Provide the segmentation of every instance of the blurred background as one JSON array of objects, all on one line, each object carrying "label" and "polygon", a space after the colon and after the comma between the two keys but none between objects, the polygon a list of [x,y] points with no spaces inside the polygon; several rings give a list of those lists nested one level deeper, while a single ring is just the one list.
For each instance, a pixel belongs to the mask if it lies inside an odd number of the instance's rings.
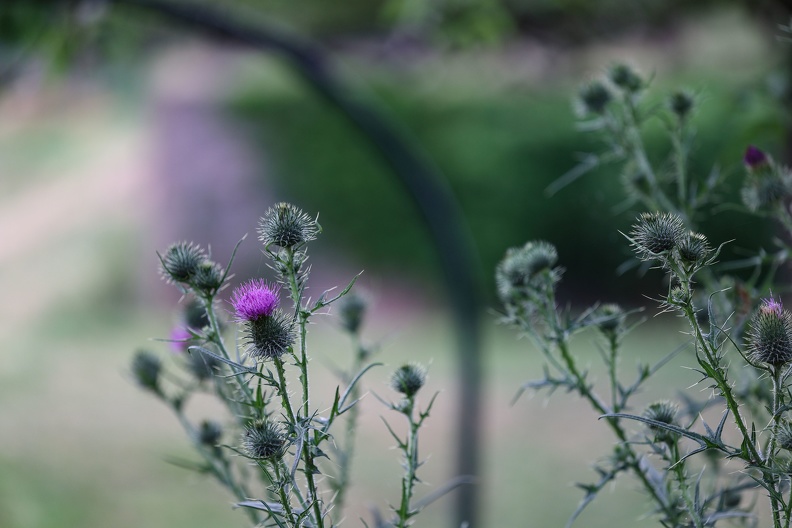
[{"label": "blurred background", "polygon": [[[257,220],[272,203],[287,200],[318,216],[325,231],[312,249],[314,296],[365,271],[358,285],[372,304],[363,336],[382,345],[378,358],[389,366],[372,372],[366,387],[389,399],[387,372],[409,359],[429,364],[429,389],[442,391],[424,438],[423,495],[456,473],[460,432],[457,425],[466,377],[460,366],[459,314],[448,307],[461,296],[448,291],[450,260],[438,258],[438,243],[405,187],[370,137],[300,64],[299,50],[309,50],[346,100],[379,116],[454,199],[454,227],[471,250],[471,296],[481,328],[474,365],[481,381],[479,501],[479,526],[563,526],[583,493],[572,484],[597,479],[588,464],[609,453],[612,438],[590,410],[570,395],[538,396],[510,403],[521,383],[541,375],[541,358],[512,332],[498,327],[492,270],[507,248],[538,237],[556,244],[565,273],[559,298],[578,312],[600,299],[657,312],[647,299],[661,289],[660,274],[615,273],[630,255],[622,236],[637,213],[626,204],[618,171],[605,166],[551,196],[545,189],[599,145],[576,128],[572,100],[579,86],[617,62],[629,62],[651,80],[650,100],[660,102],[675,87],[696,92],[694,170],[706,173],[715,165],[726,174],[724,198],[738,195],[744,146],[752,143],[789,162],[792,48],[780,26],[789,22],[789,6],[783,1],[539,0],[370,0],[277,2],[229,1],[3,1],[0,10],[0,291],[0,522],[2,528],[247,526],[215,483],[165,463],[167,456],[190,456],[190,448],[172,415],[132,383],[127,366],[134,349],[147,348],[168,359],[167,338],[177,316],[179,294],[158,278],[156,253],[175,240],[191,240],[211,248],[214,259],[225,263],[237,241],[247,233],[234,267],[235,281],[269,275],[254,233]],[[400,460],[379,417],[387,411],[373,398],[366,398],[347,527],[398,500]],[[626,477],[583,514],[581,526],[652,526],[643,498]],[[336,383],[332,366],[347,364],[353,351],[332,314],[314,325],[310,345],[317,369],[328,371],[314,386],[317,401],[329,402]],[[674,349],[683,339],[673,318],[651,318],[633,336],[623,366],[625,373]],[[760,222],[723,213],[707,220],[704,231],[713,242],[736,238],[732,256],[763,246],[774,234]],[[275,39],[267,44],[214,30],[204,8]],[[455,502],[449,498],[432,505],[415,526],[450,526]],[[655,385],[691,386],[696,376],[671,364]],[[660,131],[648,131],[648,149],[659,156],[668,148]],[[579,337],[579,355],[596,360],[593,337]],[[199,18],[174,16],[168,5]],[[659,390],[641,396],[647,401],[666,394]],[[195,416],[214,411],[197,405]]]}]

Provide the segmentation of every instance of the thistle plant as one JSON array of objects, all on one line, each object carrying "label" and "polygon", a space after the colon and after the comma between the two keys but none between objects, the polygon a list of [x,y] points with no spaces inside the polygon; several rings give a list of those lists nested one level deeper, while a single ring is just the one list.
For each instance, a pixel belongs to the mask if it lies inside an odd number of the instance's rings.
[{"label": "thistle plant", "polygon": [[[134,356],[130,370],[140,387],[156,396],[175,413],[201,459],[197,462],[173,458],[172,463],[212,476],[234,496],[236,506],[244,510],[254,526],[329,528],[340,524],[351,480],[362,376],[379,363],[369,362],[376,347],[364,344],[360,336],[367,305],[362,297],[351,291],[356,278],[334,297],[327,290],[313,302],[306,294],[310,268],[306,246],[322,232],[317,221],[290,204],[280,203],[269,209],[259,223],[258,234],[275,280],[253,279],[238,285],[223,302],[219,299],[228,284],[232,259],[225,268],[212,261],[204,249],[187,241],[171,245],[160,257],[160,270],[164,279],[177,287],[184,296],[185,308],[169,340],[175,352],[173,368],[150,351],[140,351]],[[413,500],[418,468],[418,432],[431,410],[418,411],[416,395],[426,379],[422,368],[408,364],[395,372],[390,385],[405,396],[399,403],[386,405],[408,418],[409,432],[403,441],[395,433],[404,463],[401,500],[388,521],[375,514],[376,527],[409,527],[421,509],[460,483],[455,481],[419,502]],[[317,409],[311,400],[308,326],[316,316],[328,313],[330,305],[337,305],[341,327],[350,336],[354,353],[348,368],[339,373],[343,384],[336,389],[329,409]],[[210,394],[223,404],[227,416],[222,422],[208,418],[196,422],[185,414],[190,401],[197,394]],[[226,337],[228,329],[237,329],[236,346],[229,349]],[[332,457],[333,465],[320,462]],[[284,305],[283,298],[291,300],[290,306]]]},{"label": "thistle plant", "polygon": [[[631,203],[644,209],[624,236],[642,269],[659,268],[666,276],[666,289],[657,301],[662,312],[674,313],[685,322],[690,341],[654,365],[641,365],[636,376],[628,378],[619,370],[619,359],[625,355],[624,338],[635,326],[633,313],[612,304],[598,304],[586,309],[560,308],[554,295],[563,272],[556,249],[548,242],[536,241],[508,250],[495,272],[497,290],[504,307],[502,321],[524,333],[545,357],[544,376],[523,386],[519,391],[564,389],[584,399],[615,436],[613,452],[594,467],[600,479],[593,483],[580,485],[585,495],[570,519],[569,525],[606,485],[623,474],[631,474],[652,502],[651,512],[664,527],[701,527],[731,523],[755,525],[766,515],[774,528],[789,527],[792,522],[792,466],[790,462],[792,393],[789,387],[792,358],[792,315],[772,293],[785,291],[774,283],[777,270],[787,261],[792,233],[789,204],[792,194],[792,173],[759,148],[749,145],[742,159],[745,172],[740,204],[724,204],[719,191],[722,177],[716,169],[703,179],[689,171],[689,154],[694,137],[689,124],[696,109],[696,98],[687,91],[672,91],[663,106],[644,102],[650,84],[631,68],[617,64],[603,78],[586,84],[577,99],[584,130],[597,134],[604,140],[604,152],[587,156],[581,165],[551,186],[551,191],[559,190],[595,166],[615,163],[621,167],[622,180]],[[788,235],[773,241],[775,247],[739,261],[720,262],[725,241],[714,245],[700,230],[700,223],[715,207],[728,208],[735,214],[754,214],[772,219]],[[664,399],[645,405],[636,404],[635,394],[649,386],[653,375],[677,353],[701,376],[696,385],[709,397],[702,402],[684,392],[664,394]],[[571,345],[572,336],[584,330],[595,330],[606,379],[602,390],[582,367]],[[662,121],[668,134],[670,151],[666,159],[653,163],[645,148],[643,135],[646,124],[654,119]],[[707,423],[701,414],[706,409],[721,409],[717,423]],[[740,463],[740,471],[724,471],[725,462]],[[733,274],[745,268],[753,271],[747,279]],[[759,518],[753,503],[766,505]]]},{"label": "thistle plant", "polygon": [[[307,328],[312,319],[349,294],[355,280],[334,297],[326,291],[313,302],[306,294],[309,272],[307,246],[322,231],[317,221],[290,204],[281,203],[268,210],[259,224],[259,238],[274,274],[274,282],[253,278],[234,289],[227,300],[231,322],[224,324],[220,296],[228,284],[231,262],[225,268],[211,260],[207,252],[195,244],[183,242],[172,245],[160,256],[161,272],[166,281],[176,286],[188,301],[181,322],[173,331],[171,342],[181,353],[175,357],[176,369],[170,369],[151,352],[139,352],[133,359],[131,371],[140,386],[154,394],[174,411],[201,458],[199,462],[175,460],[180,465],[214,476],[235,498],[236,505],[244,509],[254,525],[288,527],[334,527],[342,515],[343,496],[349,484],[348,466],[352,456],[354,425],[347,425],[346,445],[339,479],[325,478],[319,461],[333,442],[332,429],[339,418],[351,413],[360,397],[359,384],[362,375],[375,365],[366,363],[369,356],[360,345],[352,366],[356,371],[346,376],[344,387],[336,390],[330,409],[316,409],[311,401]],[[208,419],[196,424],[184,412],[192,396],[207,392],[222,402],[228,413],[223,423]],[[363,307],[358,306],[354,315],[343,318],[350,331],[358,335]],[[228,348],[225,332],[228,327],[235,327],[239,333],[236,348]],[[291,306],[283,306],[284,296],[291,300]]]}]

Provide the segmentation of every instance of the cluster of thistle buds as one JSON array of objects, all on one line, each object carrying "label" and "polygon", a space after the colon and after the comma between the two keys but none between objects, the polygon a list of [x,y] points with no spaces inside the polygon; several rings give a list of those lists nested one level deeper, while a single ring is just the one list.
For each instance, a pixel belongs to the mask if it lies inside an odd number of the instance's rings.
[{"label": "cluster of thistle buds", "polygon": [[655,212],[641,214],[628,237],[636,253],[641,260],[648,261],[659,261],[665,266],[670,268],[681,276],[689,276],[714,258],[711,247],[706,237],[702,234],[687,230],[683,221],[677,214]]},{"label": "cluster of thistle buds", "polygon": [[161,271],[164,278],[172,283],[193,289],[196,293],[204,297],[212,297],[219,291],[225,279],[225,275],[222,268],[217,264],[210,260],[205,251],[196,244],[185,242],[180,242],[170,246],[160,258],[161,262]]},{"label": "cluster of thistle buds", "polygon": [[[648,84],[635,69],[625,64],[616,64],[610,68],[602,78],[593,80],[584,85],[578,93],[577,104],[580,113],[584,116],[603,116],[608,110],[610,105],[620,97],[635,99],[639,97],[646,88]],[[689,91],[679,90],[672,93],[667,100],[667,108],[681,121],[687,120],[694,107],[695,98]]]},{"label": "cluster of thistle buds", "polygon": [[519,307],[531,312],[551,298],[556,284],[560,280],[562,272],[561,268],[556,267],[558,256],[556,248],[552,244],[542,241],[531,241],[520,247],[508,249],[505,256],[496,268],[495,279],[498,294],[501,300],[506,306]]}]

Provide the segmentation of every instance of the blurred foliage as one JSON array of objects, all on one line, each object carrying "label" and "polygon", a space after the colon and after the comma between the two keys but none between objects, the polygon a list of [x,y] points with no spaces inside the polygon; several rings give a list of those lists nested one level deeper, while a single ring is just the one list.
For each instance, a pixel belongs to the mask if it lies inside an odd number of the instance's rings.
[{"label": "blurred foliage", "polygon": [[[575,165],[575,153],[596,151],[589,137],[576,130],[569,96],[575,89],[569,86],[546,89],[519,89],[496,95],[451,96],[452,87],[434,94],[423,92],[419,82],[379,81],[375,88],[380,99],[444,172],[460,201],[479,251],[487,290],[493,291],[490,273],[507,248],[533,238],[552,240],[558,247],[561,264],[569,270],[564,282],[566,290],[589,300],[633,297],[635,280],[617,280],[615,269],[629,259],[629,247],[618,232],[628,228],[637,212],[619,207],[625,200],[619,173],[609,166],[594,172],[553,196],[546,195],[547,186]],[[237,113],[257,127],[279,174],[283,174],[284,192],[300,202],[308,210],[322,210],[322,225],[336,233],[344,250],[365,261],[423,274],[435,269],[426,236],[407,198],[358,134],[341,116],[295,85],[291,90],[258,84],[236,103]],[[696,82],[708,88],[704,104],[694,117],[699,139],[693,157],[693,171],[708,174],[715,163],[728,175],[723,197],[736,202],[743,175],[741,159],[746,144],[756,143],[778,152],[782,128],[774,101],[755,92],[700,79]],[[713,241],[738,240],[727,250],[724,259],[740,257],[741,248],[756,249],[772,236],[757,219],[725,211],[705,223],[705,232]],[[657,130],[649,130],[648,149],[660,163],[669,148],[658,124]],[[656,97],[666,96],[677,83],[666,78]],[[632,271],[626,279],[638,279]]]},{"label": "blurred foliage", "polygon": [[[574,153],[595,150],[587,138],[575,131],[569,100],[573,85],[495,92],[476,89],[476,82],[465,78],[466,94],[449,97],[445,90],[429,95],[414,82],[376,72],[358,74],[376,91],[378,102],[399,122],[447,175],[462,205],[481,254],[482,270],[491,270],[506,249],[531,237],[554,240],[569,271],[566,287],[594,299],[615,286],[601,283],[627,257],[627,253],[602,250],[623,245],[616,230],[629,224],[633,212],[613,213],[622,198],[618,175],[602,170],[552,198],[545,196],[545,187],[575,165]],[[374,38],[392,44],[416,42],[441,48],[492,45],[521,35],[571,45],[595,39],[612,39],[625,32],[663,28],[703,9],[751,5],[744,13],[759,16],[785,5],[782,1],[703,0],[695,3],[678,0],[457,0],[350,0],[330,6],[323,0],[303,0],[296,4],[255,0],[169,0],[180,5],[209,7],[249,24],[312,38],[328,48],[338,49],[342,40]],[[237,106],[241,114],[256,123],[289,189],[306,209],[321,210],[324,223],[345,234],[345,246],[383,264],[397,262],[399,268],[423,272],[434,268],[433,253],[407,197],[362,137],[343,118],[299,84],[286,91],[267,92],[259,86]],[[29,59],[46,60],[61,69],[78,68],[85,62],[104,65],[116,62],[131,70],[133,62],[182,34],[150,9],[135,9],[136,0],[1,0],[0,5],[0,83]],[[707,86],[707,102],[697,117],[701,142],[695,156],[696,170],[709,171],[714,160],[726,170],[739,167],[741,152],[749,142],[780,153],[779,137],[785,132],[776,101],[735,94],[735,88],[697,78],[696,86]],[[715,218],[707,234],[713,240],[737,238],[759,243],[752,222],[741,223],[745,234],[725,232],[727,223]],[[658,133],[648,147],[656,154],[664,150]],[[738,169],[727,192],[736,193]],[[622,291],[634,288],[628,281],[622,281]],[[778,97],[789,91],[785,80]],[[753,85],[745,93],[757,92]]]}]

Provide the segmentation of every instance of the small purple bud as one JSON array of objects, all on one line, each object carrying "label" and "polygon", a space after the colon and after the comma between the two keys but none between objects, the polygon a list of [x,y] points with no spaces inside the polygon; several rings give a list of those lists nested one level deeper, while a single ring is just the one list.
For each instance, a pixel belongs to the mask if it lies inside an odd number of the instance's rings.
[{"label": "small purple bud", "polygon": [[254,279],[238,287],[233,293],[231,299],[231,303],[236,313],[237,318],[241,321],[255,321],[263,317],[270,317],[279,305],[279,287],[268,283],[260,279]]},{"label": "small purple bud", "polygon": [[186,328],[179,326],[171,328],[170,339],[170,345],[172,350],[177,353],[182,353],[186,351],[189,345],[189,341],[192,339],[192,335]]},{"label": "small purple bud", "polygon": [[763,151],[753,145],[749,145],[744,155],[743,161],[747,168],[754,169],[767,164],[768,162],[768,157]]}]

